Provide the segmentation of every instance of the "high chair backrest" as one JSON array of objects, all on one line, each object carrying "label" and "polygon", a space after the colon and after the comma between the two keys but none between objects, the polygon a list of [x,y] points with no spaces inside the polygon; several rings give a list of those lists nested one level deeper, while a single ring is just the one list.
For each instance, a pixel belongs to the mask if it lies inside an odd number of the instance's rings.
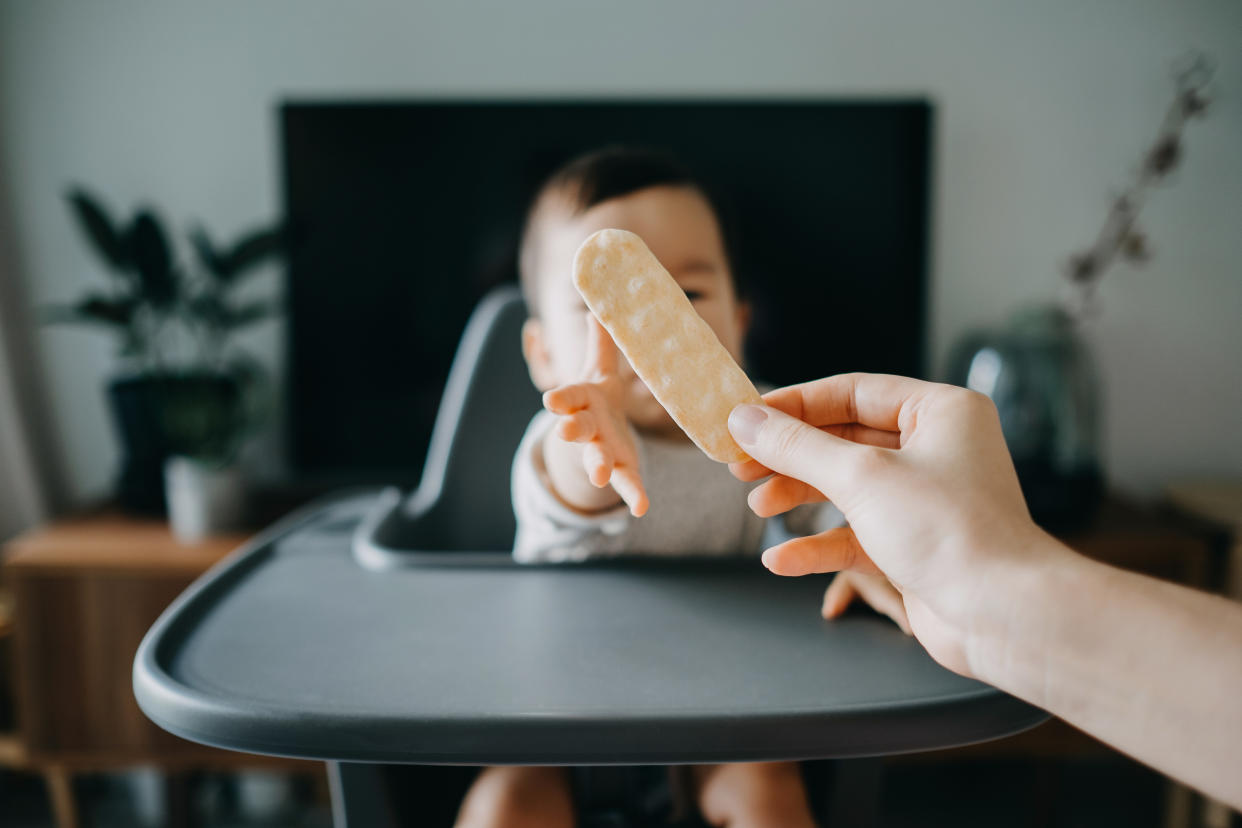
[{"label": "high chair backrest", "polygon": [[530,419],[540,407],[540,395],[532,384],[521,352],[521,328],[528,314],[518,288],[506,285],[489,293],[478,305],[467,324],[456,353],[435,422],[420,485],[402,504],[394,493],[387,494],[355,539],[355,551],[365,564],[380,567],[427,561],[429,553],[482,552],[509,553],[516,528],[510,498],[510,470],[515,450]]}]

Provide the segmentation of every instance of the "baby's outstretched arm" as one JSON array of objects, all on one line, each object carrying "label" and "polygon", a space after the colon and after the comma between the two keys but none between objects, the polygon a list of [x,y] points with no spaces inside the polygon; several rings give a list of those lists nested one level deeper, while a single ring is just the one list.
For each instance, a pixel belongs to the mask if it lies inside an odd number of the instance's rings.
[{"label": "baby's outstretched arm", "polygon": [[543,395],[544,407],[561,418],[554,431],[543,442],[544,462],[554,493],[572,507],[588,512],[602,511],[624,501],[637,518],[647,511],[648,501],[639,470],[637,449],[624,413],[624,388],[617,374],[618,351],[610,337],[593,315],[587,313],[588,345],[581,381],[553,388]]}]

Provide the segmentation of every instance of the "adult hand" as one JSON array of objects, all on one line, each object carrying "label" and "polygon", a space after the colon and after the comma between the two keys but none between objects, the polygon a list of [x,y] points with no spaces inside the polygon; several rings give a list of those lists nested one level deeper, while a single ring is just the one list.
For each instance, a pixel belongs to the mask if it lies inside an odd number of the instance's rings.
[{"label": "adult hand", "polygon": [[792,574],[834,570],[883,571],[901,591],[913,631],[935,659],[950,668],[979,678],[1043,708],[1118,749],[1242,809],[1237,733],[1242,732],[1242,604],[1103,564],[1078,555],[1038,529],[1029,518],[992,404],[983,396],[957,388],[889,376],[855,375],[835,377],[775,391],[765,397],[768,407],[741,406],[730,415],[730,431],[755,461],[733,467],[746,481],[775,473],[751,494],[752,509],[765,516],[826,495],[843,511],[852,526],[768,549],[763,560],[775,573]]},{"label": "adult hand", "polygon": [[894,376],[857,374],[837,376],[776,390],[764,396],[765,406],[739,406],[728,421],[735,439],[755,459],[730,468],[743,481],[772,476],[750,494],[750,507],[762,517],[782,513],[804,502],[828,498],[847,516],[850,526],[787,542],[764,552],[763,564],[780,575],[847,570],[886,574],[902,594],[912,630],[936,660],[957,672],[974,676],[967,648],[974,630],[1008,621],[994,617],[998,602],[980,600],[1002,580],[1009,584],[1014,567],[1027,564],[1034,549],[1047,556],[1046,536],[1031,521],[993,406],[987,397],[964,389]]}]

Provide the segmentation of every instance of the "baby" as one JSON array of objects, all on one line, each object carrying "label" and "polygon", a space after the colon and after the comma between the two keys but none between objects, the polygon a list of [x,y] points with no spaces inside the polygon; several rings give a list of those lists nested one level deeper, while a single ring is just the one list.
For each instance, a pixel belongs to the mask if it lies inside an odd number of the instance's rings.
[{"label": "baby", "polygon": [[[545,408],[531,422],[517,452],[512,469],[512,491],[518,526],[514,554],[519,562],[559,562],[620,555],[756,556],[760,551],[766,523],[747,507],[747,488],[688,440],[617,350],[609,336],[587,310],[572,282],[573,255],[583,240],[597,229],[618,228],[637,233],[677,282],[733,358],[739,361],[750,312],[734,273],[717,211],[704,189],[676,161],[658,153],[611,148],[577,158],[556,172],[537,194],[528,214],[519,260],[522,287],[530,315],[522,331],[522,347],[534,384],[543,391]],[[683,782],[704,818],[712,825],[785,826],[814,825],[797,763],[740,763],[692,767]],[[483,770],[463,802],[457,825],[574,825],[568,774],[561,768],[495,767]],[[857,595],[907,628],[901,597],[886,579],[842,572],[827,590],[822,611],[826,618],[840,614]],[[787,516],[786,529],[797,534],[823,531],[844,522],[834,507],[803,507]]]}]

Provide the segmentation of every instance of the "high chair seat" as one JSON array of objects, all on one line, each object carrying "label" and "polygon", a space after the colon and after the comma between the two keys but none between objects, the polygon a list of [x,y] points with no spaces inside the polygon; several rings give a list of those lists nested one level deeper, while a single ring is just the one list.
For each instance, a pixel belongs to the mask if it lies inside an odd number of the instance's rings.
[{"label": "high chair seat", "polygon": [[265,532],[194,584],[150,629],[135,659],[134,690],[142,710],[164,728],[187,739],[230,749],[338,761],[338,780],[358,771],[356,763],[483,764],[664,764],[866,756],[940,748],[995,738],[1033,726],[1047,715],[986,685],[947,672],[889,621],[862,614],[827,623],[817,615],[826,578],[782,579],[766,573],[757,561],[636,561],[529,567],[511,565],[506,552],[514,531],[507,493],[509,463],[521,431],[539,400],[522,373],[516,338],[524,313],[514,292],[486,299],[469,326],[449,381],[420,489],[407,500],[390,491],[347,493],[307,509]]}]

